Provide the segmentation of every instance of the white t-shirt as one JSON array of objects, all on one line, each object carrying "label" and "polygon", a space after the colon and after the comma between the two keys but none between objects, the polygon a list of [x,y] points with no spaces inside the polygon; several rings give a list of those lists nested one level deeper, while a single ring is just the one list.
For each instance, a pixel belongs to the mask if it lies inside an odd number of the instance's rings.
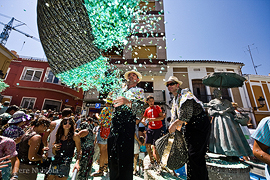
[{"label": "white t-shirt", "polygon": [[50,136],[49,144],[48,146],[49,148],[48,153],[48,157],[54,157],[54,154],[52,153],[52,149],[54,142],[55,144],[56,138],[56,134],[62,120],[63,119],[59,119],[52,122],[56,122],[56,125],[54,129],[50,134],[49,136]]},{"label": "white t-shirt", "polygon": [[145,127],[143,123],[140,122],[139,125],[139,127]]}]

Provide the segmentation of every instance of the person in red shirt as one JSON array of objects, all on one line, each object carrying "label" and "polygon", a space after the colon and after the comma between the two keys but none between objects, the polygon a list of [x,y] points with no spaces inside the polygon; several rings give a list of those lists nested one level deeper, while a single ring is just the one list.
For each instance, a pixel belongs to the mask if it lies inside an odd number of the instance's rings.
[{"label": "person in red shirt", "polygon": [[148,127],[146,135],[146,148],[150,158],[151,163],[148,168],[147,166],[145,169],[151,169],[155,167],[154,164],[153,152],[151,149],[151,145],[153,145],[153,149],[155,153],[156,157],[157,165],[161,164],[160,163],[160,158],[155,149],[155,141],[162,136],[162,121],[164,118],[161,108],[157,105],[154,105],[154,97],[150,95],[150,96],[147,97],[147,102],[149,106],[145,111],[142,121],[142,123],[144,123],[148,124]]}]

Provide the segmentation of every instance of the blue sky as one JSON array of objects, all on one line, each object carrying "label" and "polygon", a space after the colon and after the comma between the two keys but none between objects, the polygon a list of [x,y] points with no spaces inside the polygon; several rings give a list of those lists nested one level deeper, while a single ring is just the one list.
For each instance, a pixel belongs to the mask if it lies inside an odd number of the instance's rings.
[{"label": "blue sky", "polygon": [[245,65],[242,70],[245,74],[255,74],[251,59],[246,47],[250,46],[255,65],[260,65],[257,69],[258,75],[268,75],[270,72],[269,68],[270,56],[270,0],[165,0],[165,23],[167,42],[167,55],[168,59],[177,59],[184,60],[189,59],[234,61],[235,62],[243,62]]},{"label": "blue sky", "polygon": [[[167,45],[167,55],[168,59],[174,59],[185,60],[189,59],[196,60],[217,60],[239,62],[243,62],[245,65],[242,70],[245,74],[255,74],[247,47],[250,45],[255,65],[262,65],[257,68],[258,75],[268,75],[270,72],[269,68],[270,56],[270,0],[164,0],[165,7],[164,11],[165,13]],[[27,24],[27,26],[22,26],[18,27],[19,30],[38,38],[38,33],[36,21],[36,0],[0,0],[0,13],[10,17],[14,17],[19,20]],[[20,55],[42,58],[46,58],[40,43],[15,31],[12,31],[6,45],[8,49],[16,51]],[[6,23],[10,22],[10,18],[0,16],[0,21]],[[4,26],[0,25],[1,32]]]}]

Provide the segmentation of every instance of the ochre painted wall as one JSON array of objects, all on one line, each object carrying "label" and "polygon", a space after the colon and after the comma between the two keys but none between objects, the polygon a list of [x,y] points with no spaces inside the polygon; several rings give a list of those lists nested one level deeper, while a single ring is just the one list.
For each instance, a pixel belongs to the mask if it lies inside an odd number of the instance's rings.
[{"label": "ochre painted wall", "polygon": [[[264,97],[261,87],[262,86],[253,85],[252,87],[254,94],[257,105],[258,106],[260,106],[258,99],[261,97],[259,96]],[[267,108],[267,106],[263,106],[265,107],[259,108],[259,110],[265,111],[269,110]]]},{"label": "ochre painted wall", "polygon": [[[156,59],[157,57],[157,55],[156,46],[140,46],[136,47],[134,46],[132,47],[133,49],[132,54],[132,58],[148,59]],[[149,58],[150,57],[152,58]]]},{"label": "ochre painted wall", "polygon": [[250,106],[255,107],[255,103],[253,98],[251,97],[253,97],[251,89],[250,84],[249,82],[246,82],[246,86],[248,94],[248,95],[250,98],[249,97],[251,104],[252,105]]},{"label": "ochre painted wall", "polygon": [[270,101],[270,94],[267,84],[262,84],[264,92],[265,92],[265,96],[267,97],[263,97],[267,100],[268,103],[269,108],[270,107],[270,103],[269,105]]}]

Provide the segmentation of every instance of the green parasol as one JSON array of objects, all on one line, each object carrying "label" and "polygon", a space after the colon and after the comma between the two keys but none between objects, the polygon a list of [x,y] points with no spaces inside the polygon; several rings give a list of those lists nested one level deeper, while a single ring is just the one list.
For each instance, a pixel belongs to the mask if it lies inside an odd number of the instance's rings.
[{"label": "green parasol", "polygon": [[227,88],[242,87],[243,85],[243,83],[246,79],[238,74],[237,74],[233,72],[214,72],[202,78],[203,81],[202,81],[204,85],[212,87]]}]

